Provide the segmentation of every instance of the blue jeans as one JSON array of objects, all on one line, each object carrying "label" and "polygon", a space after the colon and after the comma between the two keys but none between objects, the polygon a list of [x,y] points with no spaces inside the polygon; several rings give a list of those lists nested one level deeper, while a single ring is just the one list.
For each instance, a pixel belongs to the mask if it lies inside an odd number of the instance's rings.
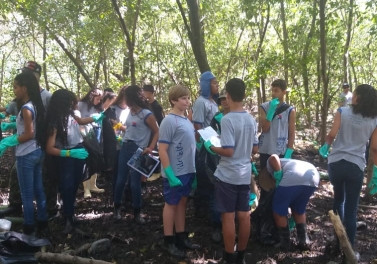
[{"label": "blue jeans", "polygon": [[130,168],[127,163],[135,152],[138,147],[133,141],[129,141],[124,143],[121,149],[119,154],[118,165],[118,170],[115,187],[114,196],[114,205],[119,206],[121,203],[123,194],[126,182],[129,180],[132,194],[132,207],[135,209],[140,209],[142,200],[141,199],[141,174],[138,172]]},{"label": "blue jeans", "polygon": [[42,169],[43,153],[41,149],[36,150],[23,156],[16,157],[17,163],[17,172],[21,194],[23,206],[24,218],[24,225],[34,225],[34,209],[33,200],[35,196],[37,204],[37,221],[47,221],[46,201],[46,197],[44,191],[42,177]]},{"label": "blue jeans", "polygon": [[354,245],[356,229],[357,207],[358,207],[359,199],[363,181],[364,173],[356,164],[344,160],[340,160],[329,164],[328,169],[330,179],[334,189],[334,199],[333,210],[338,214],[344,225],[351,245]]},{"label": "blue jeans", "polygon": [[60,170],[59,178],[60,182],[59,185],[59,189],[61,193],[63,202],[63,212],[65,217],[72,217],[74,213],[74,204],[79,184],[83,181],[83,171],[85,163],[85,160],[67,157],[59,157],[59,172]]}]

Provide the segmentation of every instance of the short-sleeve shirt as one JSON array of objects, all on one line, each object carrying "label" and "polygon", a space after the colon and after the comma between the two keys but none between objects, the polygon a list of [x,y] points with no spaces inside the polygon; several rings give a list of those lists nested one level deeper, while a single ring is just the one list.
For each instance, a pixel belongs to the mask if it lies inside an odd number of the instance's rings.
[{"label": "short-sleeve shirt", "polygon": [[[288,141],[289,123],[289,117],[290,113],[294,108],[291,106],[283,112],[275,116],[271,121],[270,128],[268,132],[262,132],[259,139],[259,153],[268,154],[272,155],[273,154],[281,155],[285,153],[287,146]],[[262,110],[266,113],[268,112],[270,106],[270,102],[266,102],[261,105]]]},{"label": "short-sleeve shirt", "polygon": [[221,131],[220,140],[222,148],[234,148],[234,153],[232,157],[221,156],[220,161],[214,174],[220,180],[227,183],[235,185],[243,185],[250,184],[251,180],[251,155],[253,146],[258,145],[257,132],[257,125],[255,119],[250,114],[245,111],[240,112],[230,112],[223,117],[221,121]]},{"label": "short-sleeve shirt", "polygon": [[343,107],[348,106],[352,104],[352,96],[353,96],[352,92],[348,91],[347,93],[342,92],[339,96],[339,100],[342,104],[341,106]]},{"label": "short-sleeve shirt", "polygon": [[52,95],[50,92],[45,89],[42,89],[40,93],[43,105],[44,105],[45,109],[46,110],[47,110],[50,99]]},{"label": "short-sleeve shirt", "polygon": [[16,101],[11,101],[7,107],[6,108],[6,112],[7,114],[16,116],[18,114],[17,103]]},{"label": "short-sleeve shirt", "polygon": [[[280,159],[281,167],[283,172],[283,176],[279,186],[289,187],[290,186],[305,186],[318,187],[320,177],[318,172],[314,165],[308,162],[300,160],[292,159],[288,159],[282,158]],[[267,163],[267,169],[270,174],[273,175],[274,171],[268,161]]]},{"label": "short-sleeve shirt", "polygon": [[372,118],[362,117],[361,114],[354,114],[352,107],[342,107],[338,109],[341,116],[341,124],[338,133],[332,146],[331,152],[328,157],[328,164],[338,161],[342,159],[346,160],[355,164],[363,171],[366,165],[365,155],[366,145],[373,132],[377,126],[377,118]]},{"label": "short-sleeve shirt", "polygon": [[[167,150],[170,164],[176,176],[178,176],[190,173],[195,173],[195,153],[196,149],[195,132],[193,125],[187,118],[170,113],[170,114],[165,117],[162,122],[159,131],[159,143],[164,143],[169,145]],[[164,170],[161,170],[163,177],[166,177]]]},{"label": "short-sleeve shirt", "polygon": [[[58,148],[65,149],[70,149],[75,147],[79,144],[83,142],[83,138],[80,132],[80,126],[74,118],[70,115],[68,118],[67,127],[67,146],[64,146],[59,138],[56,138],[56,142],[55,146]],[[76,110],[75,113],[76,116],[80,117],[80,114],[78,110]]]},{"label": "short-sleeve shirt", "polygon": [[138,112],[139,113],[134,113],[130,112],[127,118],[126,123],[126,131],[122,141],[125,141],[130,140],[135,142],[139,147],[144,148],[148,146],[150,140],[151,134],[151,130],[148,125],[147,126],[146,119],[153,113],[149,110],[147,109],[143,109]]},{"label": "short-sleeve shirt", "polygon": [[[99,112],[96,108],[92,106],[88,109],[88,104],[85,102],[80,101],[79,103],[78,101],[78,110],[80,111],[82,119],[83,118],[90,117],[94,114],[99,113]],[[95,122],[93,122],[81,127],[84,127],[87,133],[91,128],[95,127],[99,127],[100,125]]]},{"label": "short-sleeve shirt", "polygon": [[[27,109],[32,112],[32,117],[33,127],[36,128],[36,112],[33,104],[30,100],[22,106],[20,112],[18,113],[16,121],[17,133],[18,136],[22,135],[25,131],[24,119],[23,118],[22,113],[23,109]],[[21,143],[16,146],[16,156],[23,156],[28,154],[36,150],[36,149],[40,148],[37,144],[35,137],[35,131],[34,134],[33,138],[25,142]]]},{"label": "short-sleeve shirt", "polygon": [[211,121],[214,116],[218,111],[218,107],[216,103],[212,100],[207,99],[202,96],[199,96],[197,100],[195,102],[192,109],[193,113],[193,115],[192,120],[194,124],[199,124],[204,128],[210,125]]}]

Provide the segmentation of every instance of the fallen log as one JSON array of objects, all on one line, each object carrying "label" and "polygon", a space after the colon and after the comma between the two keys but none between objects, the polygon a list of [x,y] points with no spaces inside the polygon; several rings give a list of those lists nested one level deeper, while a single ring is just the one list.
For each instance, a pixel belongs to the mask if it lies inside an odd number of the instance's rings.
[{"label": "fallen log", "polygon": [[340,243],[341,248],[343,251],[345,255],[347,264],[355,264],[357,263],[357,259],[350,243],[347,236],[346,232],[342,223],[339,216],[334,213],[332,209],[331,211],[330,209],[329,214],[331,221],[333,224],[335,231]]},{"label": "fallen log", "polygon": [[368,209],[372,209],[377,210],[377,206],[367,205],[359,204],[358,207]]},{"label": "fallen log", "polygon": [[113,263],[101,260],[100,260],[85,258],[75,256],[67,255],[69,254],[53,253],[45,252],[47,253],[39,252],[35,253],[35,258],[40,261],[44,261],[48,263],[59,263],[80,264],[111,264]]}]

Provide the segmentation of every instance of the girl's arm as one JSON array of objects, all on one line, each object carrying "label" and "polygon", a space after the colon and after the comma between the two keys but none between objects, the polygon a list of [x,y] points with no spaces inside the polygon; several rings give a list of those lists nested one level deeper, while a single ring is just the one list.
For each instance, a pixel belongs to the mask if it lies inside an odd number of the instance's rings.
[{"label": "girl's arm", "polygon": [[29,109],[25,108],[22,109],[22,114],[24,121],[24,126],[25,130],[24,133],[18,136],[18,142],[21,143],[28,141],[34,138],[34,127],[33,122],[32,113]]},{"label": "girl's arm", "polygon": [[46,145],[46,152],[51,155],[56,156],[60,156],[61,150],[55,147],[55,143],[56,139],[57,131],[58,130],[54,129],[52,134],[50,135],[48,135],[48,137]]},{"label": "girl's arm", "polygon": [[159,156],[161,163],[163,167],[163,168],[167,168],[170,164],[170,160],[169,159],[167,150],[168,150],[169,145],[165,143],[161,143],[160,141],[159,146]]},{"label": "girl's arm", "polygon": [[149,145],[145,150],[144,148],[143,154],[148,152],[149,154],[152,152],[156,145],[159,135],[159,130],[156,119],[155,118],[153,114],[152,114],[147,117],[146,122],[149,128],[151,129],[152,133],[152,138]]},{"label": "girl's arm", "polygon": [[372,155],[374,165],[376,165],[377,167],[377,128],[375,128],[374,132],[372,134],[371,138],[370,147]]},{"label": "girl's arm", "polygon": [[340,128],[341,122],[341,113],[339,112],[337,112],[335,116],[333,124],[331,129],[328,135],[327,134],[326,143],[329,145],[331,145],[335,138]]}]

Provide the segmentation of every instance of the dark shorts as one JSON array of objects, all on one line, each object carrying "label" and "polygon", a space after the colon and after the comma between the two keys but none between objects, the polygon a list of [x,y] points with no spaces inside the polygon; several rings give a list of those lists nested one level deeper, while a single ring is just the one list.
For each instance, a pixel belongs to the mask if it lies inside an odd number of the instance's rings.
[{"label": "dark shorts", "polygon": [[195,176],[195,173],[189,173],[191,174],[180,175],[182,176],[177,176],[181,181],[183,185],[183,186],[174,187],[170,187],[169,183],[167,179],[168,178],[163,178],[163,194],[165,202],[170,205],[177,205],[183,196],[184,197],[188,197],[191,191],[191,186]]},{"label": "dark shorts", "polygon": [[221,213],[227,213],[239,211],[250,211],[249,201],[250,185],[235,185],[223,182],[217,179],[215,185],[215,202],[217,211]]},{"label": "dark shorts", "polygon": [[273,206],[273,212],[277,213],[278,215],[285,216],[288,214],[288,207],[298,214],[304,214],[306,210],[306,206],[311,196],[316,189],[316,187],[306,186],[291,186],[285,187],[280,185],[275,191],[273,201],[272,208]]}]

